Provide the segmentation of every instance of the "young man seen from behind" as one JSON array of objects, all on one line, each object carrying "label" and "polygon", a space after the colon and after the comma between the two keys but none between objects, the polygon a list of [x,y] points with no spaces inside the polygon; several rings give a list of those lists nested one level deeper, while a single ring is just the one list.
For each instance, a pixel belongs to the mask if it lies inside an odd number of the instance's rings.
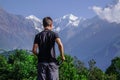
[{"label": "young man seen from behind", "polygon": [[[64,53],[63,45],[60,38],[57,33],[56,33],[52,31],[53,27],[53,19],[52,21],[51,17],[45,17],[43,20],[43,24],[44,30],[36,35],[34,41],[33,49],[32,52],[36,55],[37,55],[38,59],[38,64],[37,69],[38,67],[38,73],[37,80],[59,80],[58,71],[58,65],[56,64],[56,60],[55,45],[55,41],[57,44],[60,52],[61,58],[62,62],[63,61],[65,60]],[[38,55],[37,53],[37,48],[39,52]]]}]

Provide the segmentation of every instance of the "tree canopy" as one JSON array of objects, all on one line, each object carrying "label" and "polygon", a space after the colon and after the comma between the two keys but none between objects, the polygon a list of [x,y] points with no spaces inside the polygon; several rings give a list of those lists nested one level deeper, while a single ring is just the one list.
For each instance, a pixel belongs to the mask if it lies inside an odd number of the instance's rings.
[{"label": "tree canopy", "polygon": [[[77,57],[73,57],[70,55],[65,54],[66,59],[61,65],[60,63],[59,69],[59,79],[62,80],[119,80],[120,78],[120,57],[116,57],[111,61],[111,65],[107,68],[105,72],[104,72],[96,66],[96,61],[93,59],[92,58],[89,62],[88,60],[89,68],[86,67],[83,62],[78,59]],[[19,50],[17,49],[12,51],[6,52],[4,52],[0,54],[0,80],[36,80],[37,74],[37,57],[29,52],[30,51],[24,50]],[[57,59],[60,62],[60,56],[58,56]],[[9,56],[8,54],[9,52]],[[6,54],[8,55],[5,55]]]}]

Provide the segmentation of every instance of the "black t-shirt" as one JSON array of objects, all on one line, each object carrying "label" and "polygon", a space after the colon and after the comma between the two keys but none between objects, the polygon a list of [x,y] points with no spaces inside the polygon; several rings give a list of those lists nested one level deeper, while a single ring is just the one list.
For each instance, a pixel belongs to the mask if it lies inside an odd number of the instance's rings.
[{"label": "black t-shirt", "polygon": [[58,35],[58,34],[50,30],[45,30],[39,33],[35,36],[34,44],[38,44],[39,48],[38,61],[39,62],[54,62],[52,61],[56,60],[55,47],[55,39],[60,37]]}]

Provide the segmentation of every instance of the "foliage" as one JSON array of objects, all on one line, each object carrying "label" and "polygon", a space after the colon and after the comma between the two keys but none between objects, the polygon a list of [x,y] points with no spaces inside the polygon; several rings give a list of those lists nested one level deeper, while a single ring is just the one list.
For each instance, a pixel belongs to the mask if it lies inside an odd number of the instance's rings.
[{"label": "foliage", "polygon": [[83,80],[88,80],[88,70],[85,66],[83,62],[81,61],[75,56],[74,59],[74,65],[77,70],[77,74],[79,75],[78,79]]},{"label": "foliage", "polygon": [[8,69],[7,62],[6,58],[2,55],[0,55],[0,80],[7,80],[6,76],[7,77],[6,73],[7,74],[8,73]]},{"label": "foliage", "polygon": [[88,79],[91,80],[106,80],[106,77],[104,76],[106,76],[103,71],[96,66],[95,65],[96,63],[94,59],[92,59],[88,62],[89,66]]},{"label": "foliage", "polygon": [[[78,76],[77,71],[75,67],[74,68],[73,59],[70,55],[65,55],[66,59],[67,60],[60,65],[60,71],[59,69],[60,73],[60,80],[78,80],[79,74]],[[60,60],[60,57],[58,57],[58,60]]]},{"label": "foliage", "polygon": [[115,57],[111,62],[111,64],[106,71],[106,74],[110,75],[110,79],[111,78],[115,79],[116,77],[116,80],[119,80],[120,78],[120,57]]},{"label": "foliage", "polygon": [[[95,65],[96,63],[97,62],[93,59],[92,59],[88,62],[89,66],[89,68],[86,67],[83,62],[78,59],[77,57],[73,57],[69,55],[65,55],[66,59],[61,65],[60,63],[59,70],[59,79],[62,80],[119,80],[120,78],[120,57],[117,57],[112,60],[111,65],[107,68],[106,72],[104,72]],[[29,51],[25,50],[12,50],[14,51],[5,52],[5,55],[7,52],[7,56],[0,54],[0,80],[36,80],[37,74],[37,67],[36,69],[37,63],[37,57],[30,53]],[[61,57],[59,55],[57,58],[59,62],[61,61]],[[8,54],[9,52],[9,56]]]},{"label": "foliage", "polygon": [[0,75],[1,73],[0,77],[0,80],[10,80],[8,79],[13,80],[36,80],[36,74],[37,76],[36,70],[36,66],[37,58],[35,56],[31,55],[25,50],[16,50],[12,52],[11,53],[8,58],[4,59],[6,58],[1,55],[0,58],[1,59],[0,62],[1,60],[0,67]]}]

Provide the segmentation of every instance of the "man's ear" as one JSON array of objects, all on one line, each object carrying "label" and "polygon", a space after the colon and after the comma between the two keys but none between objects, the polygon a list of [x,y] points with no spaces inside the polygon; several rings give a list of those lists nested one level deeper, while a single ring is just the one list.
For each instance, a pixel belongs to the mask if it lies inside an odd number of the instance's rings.
[{"label": "man's ear", "polygon": [[51,30],[53,27],[53,25],[51,23],[50,26]]},{"label": "man's ear", "polygon": [[50,28],[51,27],[54,25],[50,24]]}]

